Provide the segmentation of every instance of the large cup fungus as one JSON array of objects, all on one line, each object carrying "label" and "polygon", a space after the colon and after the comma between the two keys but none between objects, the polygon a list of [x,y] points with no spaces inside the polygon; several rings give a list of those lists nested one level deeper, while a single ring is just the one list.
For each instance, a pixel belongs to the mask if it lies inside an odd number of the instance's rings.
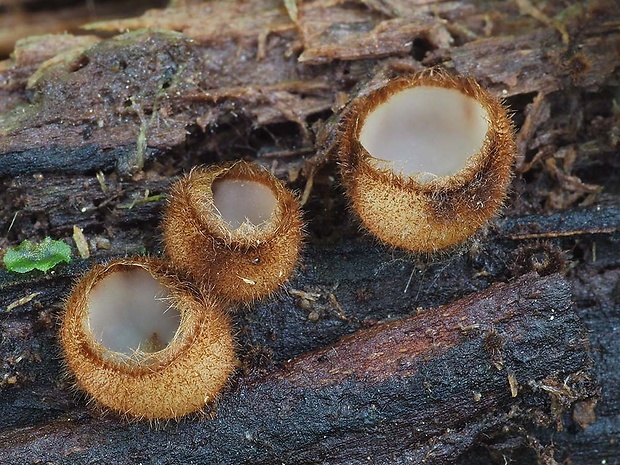
[{"label": "large cup fungus", "polygon": [[337,137],[337,147],[343,179],[353,209],[359,216],[363,226],[387,244],[416,252],[432,252],[450,247],[470,237],[496,213],[502,204],[511,178],[511,167],[515,154],[514,130],[503,104],[483,89],[471,78],[451,76],[443,72],[426,71],[410,76],[397,78],[377,89],[353,99],[343,113]]}]

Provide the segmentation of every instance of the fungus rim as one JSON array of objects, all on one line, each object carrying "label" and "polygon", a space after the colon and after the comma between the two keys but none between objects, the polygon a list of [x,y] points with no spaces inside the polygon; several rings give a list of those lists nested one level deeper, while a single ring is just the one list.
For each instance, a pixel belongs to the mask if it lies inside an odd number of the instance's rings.
[{"label": "fungus rim", "polygon": [[[268,241],[283,229],[289,229],[291,222],[290,211],[294,209],[295,197],[272,174],[260,165],[239,161],[217,165],[194,167],[187,177],[187,194],[192,203],[192,211],[198,218],[206,233],[222,241],[230,247],[246,247],[257,246]],[[244,222],[242,226],[231,230],[227,221],[219,214],[214,214],[217,209],[214,200],[212,187],[214,182],[222,179],[258,183],[269,189],[274,198],[275,203],[270,217],[258,225]],[[199,208],[202,204],[206,208]]]}]

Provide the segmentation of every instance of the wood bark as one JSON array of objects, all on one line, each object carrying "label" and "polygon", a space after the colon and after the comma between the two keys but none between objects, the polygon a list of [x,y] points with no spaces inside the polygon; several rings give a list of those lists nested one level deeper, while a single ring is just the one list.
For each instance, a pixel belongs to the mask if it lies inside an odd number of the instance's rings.
[{"label": "wood bark", "polygon": [[[0,248],[47,236],[71,241],[74,226],[82,228],[90,246],[90,258],[78,258],[45,274],[0,272],[0,463],[141,463],[432,463],[493,464],[614,463],[620,456],[616,439],[620,433],[620,288],[619,113],[620,9],[614,0],[537,5],[525,0],[499,2],[353,1],[276,2],[182,2],[134,19],[94,24],[85,35],[49,36],[22,42],[10,60],[0,63],[0,217]],[[63,376],[55,324],[73,280],[93,263],[121,255],[161,252],[159,222],[168,186],[179,174],[197,164],[238,158],[252,159],[271,169],[304,198],[308,235],[303,261],[284,291],[234,315],[242,366],[209,416],[153,427],[103,414],[71,390],[71,378]],[[512,191],[501,217],[459,248],[435,257],[418,257],[387,249],[364,234],[346,207],[331,146],[339,112],[351,95],[387,79],[432,65],[474,77],[513,108],[519,151]]]}]

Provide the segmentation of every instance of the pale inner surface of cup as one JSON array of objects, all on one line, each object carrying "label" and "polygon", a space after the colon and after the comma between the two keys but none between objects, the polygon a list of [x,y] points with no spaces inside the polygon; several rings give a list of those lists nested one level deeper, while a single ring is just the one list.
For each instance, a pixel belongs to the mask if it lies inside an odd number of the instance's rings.
[{"label": "pale inner surface of cup", "polygon": [[111,273],[96,284],[92,289],[88,298],[89,326],[95,340],[111,351],[130,356],[137,351],[150,353],[162,350],[171,342],[180,324],[181,317],[178,310],[170,306],[167,289],[145,270],[136,266],[136,270],[125,270]]},{"label": "pale inner surface of cup", "polygon": [[225,177],[216,178],[212,185],[213,200],[215,208],[223,220],[227,223],[230,230],[236,230],[245,223],[254,226],[258,226],[270,219],[277,205],[277,200],[271,189],[259,182],[248,180],[229,179]]},{"label": "pale inner surface of cup", "polygon": [[392,96],[369,113],[360,131],[359,141],[371,155],[378,167],[390,169],[404,176],[417,176],[424,182],[432,179],[436,176],[450,176],[462,169],[467,159],[478,152],[482,146],[489,127],[488,115],[484,107],[473,98],[453,89],[427,86],[420,86],[403,90]]}]

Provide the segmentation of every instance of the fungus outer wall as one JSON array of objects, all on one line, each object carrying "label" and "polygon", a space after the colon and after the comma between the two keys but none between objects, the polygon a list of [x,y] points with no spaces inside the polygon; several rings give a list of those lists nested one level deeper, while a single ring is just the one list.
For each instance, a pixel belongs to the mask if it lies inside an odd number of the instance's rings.
[{"label": "fungus outer wall", "polygon": [[410,176],[419,173],[437,176],[449,176],[458,172],[469,158],[481,149],[489,127],[487,112],[476,100],[454,89],[426,86],[419,86],[399,92],[370,112],[363,123],[359,137],[360,142],[371,155],[379,168],[383,164],[396,173],[406,176]]},{"label": "fungus outer wall", "polygon": [[102,344],[108,350],[130,356],[138,349],[143,352],[155,352],[164,348],[171,342],[179,327],[181,318],[179,311],[170,306],[167,290],[147,271],[139,268],[131,270],[119,270],[110,274],[97,283],[91,290],[88,298],[89,320],[90,329],[96,341]]}]

